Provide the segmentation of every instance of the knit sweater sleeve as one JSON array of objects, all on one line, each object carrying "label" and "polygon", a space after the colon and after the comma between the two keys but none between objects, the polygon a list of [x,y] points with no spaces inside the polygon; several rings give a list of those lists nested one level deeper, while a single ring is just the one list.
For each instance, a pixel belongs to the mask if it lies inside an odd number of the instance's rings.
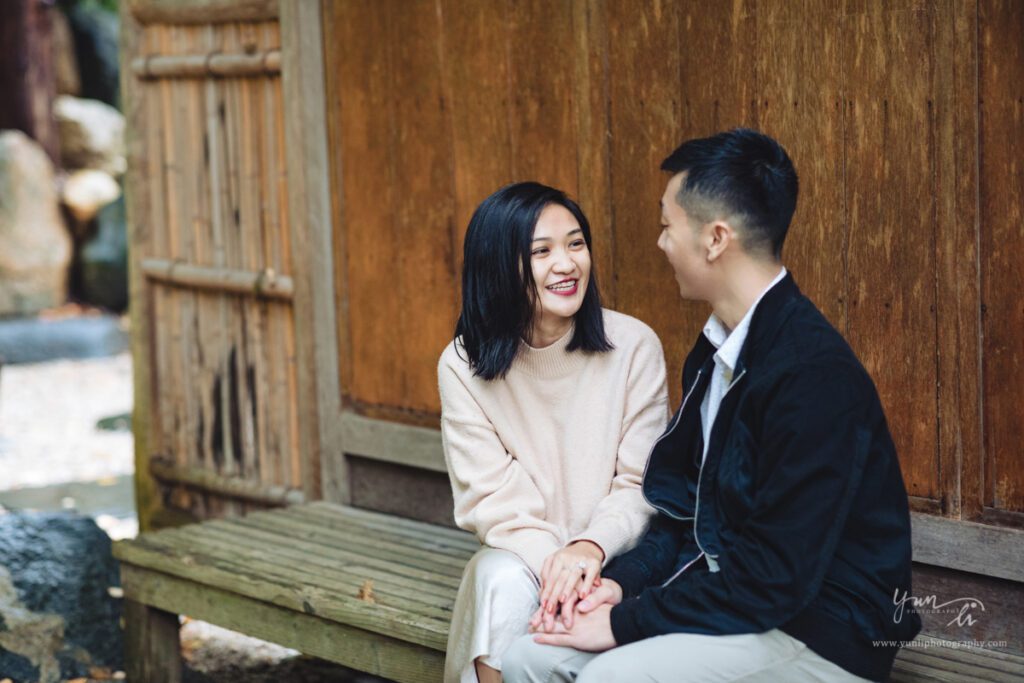
[{"label": "knit sweater sleeve", "polygon": [[665,428],[668,415],[668,403],[664,354],[660,341],[652,330],[644,326],[641,338],[632,350],[627,380],[625,408],[617,452],[616,471],[608,494],[597,506],[586,529],[569,541],[589,540],[598,544],[605,552],[605,562],[633,547],[644,533],[654,511],[645,501],[640,488],[644,469],[652,446]]},{"label": "knit sweater sleeve", "polygon": [[560,548],[557,529],[545,520],[545,502],[536,484],[522,466],[505,448],[491,423],[456,370],[442,357],[439,367],[439,387],[442,405],[441,431],[445,457],[453,493],[455,522],[460,528],[475,533],[479,540],[486,545],[516,553],[538,577],[546,557]]}]

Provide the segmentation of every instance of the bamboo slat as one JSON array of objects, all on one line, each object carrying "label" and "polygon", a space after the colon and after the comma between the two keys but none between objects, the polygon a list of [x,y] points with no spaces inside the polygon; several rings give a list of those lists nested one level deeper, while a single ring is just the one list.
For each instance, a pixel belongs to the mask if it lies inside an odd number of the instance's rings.
[{"label": "bamboo slat", "polygon": [[270,76],[279,74],[281,70],[281,53],[278,48],[252,53],[225,54],[214,52],[204,54],[156,55],[135,58],[131,64],[133,73],[140,78],[195,78],[218,77]]},{"label": "bamboo slat", "polygon": [[276,19],[278,12],[279,0],[128,0],[125,4],[135,20],[142,24],[166,23],[173,24],[208,24],[241,21],[259,21]]},{"label": "bamboo slat", "polygon": [[151,279],[179,286],[218,291],[252,295],[257,297],[289,300],[293,297],[294,288],[290,277],[278,275],[270,268],[258,271],[194,265],[177,260],[161,259],[146,259],[142,265],[143,272]]},{"label": "bamboo slat", "polygon": [[261,505],[273,505],[277,506],[302,503],[306,500],[302,491],[278,486],[263,486],[251,480],[221,475],[198,466],[184,466],[172,464],[169,458],[157,456],[151,459],[149,470],[155,478],[167,484],[184,486],[204,492],[217,494],[229,498],[257,503]]}]

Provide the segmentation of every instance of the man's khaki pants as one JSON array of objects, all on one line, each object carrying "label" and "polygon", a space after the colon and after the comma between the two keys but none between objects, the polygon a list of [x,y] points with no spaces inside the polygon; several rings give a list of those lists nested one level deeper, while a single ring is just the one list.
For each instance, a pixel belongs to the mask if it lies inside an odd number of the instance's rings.
[{"label": "man's khaki pants", "polygon": [[672,634],[647,639],[600,653],[589,653],[567,648],[534,643],[532,634],[515,641],[503,657],[503,678],[506,683],[675,683],[740,681],[747,683],[855,682],[866,680],[853,675],[811,651],[800,641],[776,629],[760,634],[714,636],[694,634]]}]

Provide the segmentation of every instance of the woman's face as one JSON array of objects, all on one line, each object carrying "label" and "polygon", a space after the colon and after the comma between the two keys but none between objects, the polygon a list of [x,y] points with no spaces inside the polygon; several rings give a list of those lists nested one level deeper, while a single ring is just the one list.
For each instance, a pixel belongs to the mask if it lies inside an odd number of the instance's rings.
[{"label": "woman's face", "polygon": [[568,209],[558,204],[550,204],[542,210],[534,230],[531,254],[532,271],[538,295],[536,313],[542,324],[549,325],[563,323],[568,324],[581,307],[589,280],[591,268],[591,257],[579,223]]}]

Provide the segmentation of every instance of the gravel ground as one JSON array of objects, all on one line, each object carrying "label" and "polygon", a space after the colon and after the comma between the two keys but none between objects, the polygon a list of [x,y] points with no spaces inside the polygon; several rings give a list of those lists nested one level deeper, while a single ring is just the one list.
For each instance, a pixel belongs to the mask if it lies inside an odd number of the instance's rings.
[{"label": "gravel ground", "polygon": [[[73,508],[90,515],[114,538],[133,537],[137,532],[131,489],[133,465],[133,439],[124,420],[107,420],[115,430],[97,428],[98,421],[130,413],[132,402],[131,358],[126,352],[112,357],[77,360],[60,360],[5,366],[0,369],[0,507],[44,510]],[[387,683],[382,680],[301,655],[297,652],[204,623],[186,619],[181,632],[187,683]]]}]

